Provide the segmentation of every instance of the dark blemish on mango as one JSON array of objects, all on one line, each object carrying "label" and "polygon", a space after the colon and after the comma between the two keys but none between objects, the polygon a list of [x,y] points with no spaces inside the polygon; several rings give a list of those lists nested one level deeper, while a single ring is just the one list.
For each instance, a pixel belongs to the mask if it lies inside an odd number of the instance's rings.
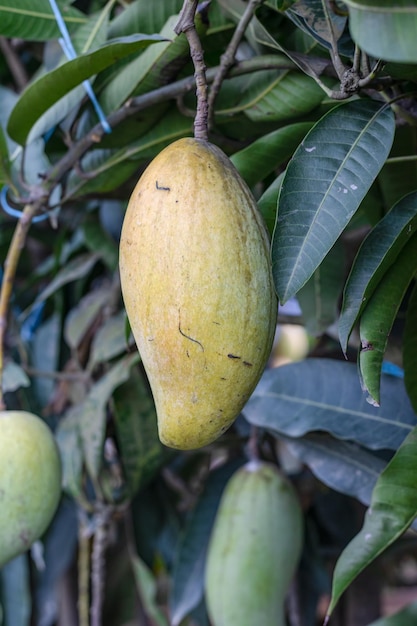
[{"label": "dark blemish on mango", "polygon": [[156,188],[157,190],[170,191],[170,187],[160,186],[158,183],[158,181],[156,181]]}]

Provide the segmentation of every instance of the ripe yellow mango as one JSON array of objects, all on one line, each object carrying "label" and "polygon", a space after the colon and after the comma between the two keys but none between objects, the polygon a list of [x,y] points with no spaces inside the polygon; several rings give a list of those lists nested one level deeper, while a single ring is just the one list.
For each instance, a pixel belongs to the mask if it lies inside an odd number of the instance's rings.
[{"label": "ripe yellow mango", "polygon": [[127,314],[153,393],[158,419],[159,437],[165,445],[180,449],[195,449],[212,442],[230,426],[250,396],[263,371],[271,350],[276,323],[277,303],[271,274],[268,237],[253,196],[227,156],[217,147],[203,140],[184,137],[164,149],[148,166],[134,189],[125,214],[120,243],[120,271],[122,292]]},{"label": "ripe yellow mango", "polygon": [[0,411],[0,567],[19,554],[28,550],[33,542],[42,535],[51,521],[58,505],[61,493],[61,463],[55,440],[48,426],[36,415],[23,411]]}]

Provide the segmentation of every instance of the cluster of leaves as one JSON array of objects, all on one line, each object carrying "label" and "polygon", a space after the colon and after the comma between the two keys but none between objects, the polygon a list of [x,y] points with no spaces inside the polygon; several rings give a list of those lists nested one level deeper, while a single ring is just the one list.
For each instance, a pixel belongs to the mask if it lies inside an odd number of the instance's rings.
[{"label": "cluster of leaves", "polygon": [[[36,202],[47,219],[32,225],[15,282],[6,346],[7,360],[3,383],[8,404],[42,413],[56,432],[63,460],[65,497],[44,543],[44,556],[32,555],[37,566],[30,588],[28,559],[19,557],[0,573],[4,623],[25,626],[34,612],[43,626],[53,626],[58,612],[54,581],[64,574],[78,580],[79,624],[87,624],[90,601],[85,578],[91,572],[92,615],[97,615],[103,572],[101,551],[106,544],[107,572],[103,623],[126,625],[140,615],[150,624],[168,624],[165,609],[169,607],[169,623],[208,624],[203,601],[205,553],[221,493],[230,475],[243,461],[250,424],[261,429],[260,449],[265,458],[284,461],[278,442],[327,487],[370,507],[362,530],[340,556],[334,575],[331,612],[342,594],[360,572],[411,526],[417,513],[416,470],[417,353],[416,224],[417,217],[416,106],[417,59],[415,50],[416,12],[413,1],[267,0],[260,5],[240,44],[238,58],[216,98],[211,139],[225,150],[254,192],[272,237],[272,267],[283,319],[295,295],[301,307],[301,320],[311,336],[311,353],[305,361],[268,369],[234,428],[213,446],[195,453],[173,453],[158,443],[154,406],[139,357],[127,332],[117,271],[119,235],[124,209],[134,183],[150,159],[175,139],[192,134],[195,103],[193,70],[186,38],[173,32],[182,0],[115,2],[58,3],[78,56],[68,60],[57,41],[61,33],[49,0],[5,0],[0,7],[0,33],[4,57],[0,63],[0,184],[4,206],[17,210]],[[197,28],[204,47],[208,83],[216,76],[221,58],[248,6],[243,0],[215,0],[196,15]],[[311,567],[300,583],[303,625],[313,625],[318,598],[329,585],[316,533],[328,513],[313,495],[307,518],[306,558]],[[14,219],[5,213],[0,215],[0,249],[4,259],[14,230]],[[85,90],[88,79],[112,132],[107,132]],[[352,521],[341,538],[332,532],[339,549],[351,538]],[[346,516],[345,511],[324,525],[327,533]],[[413,624],[413,608],[403,618]],[[78,574],[72,572],[78,551]]]}]

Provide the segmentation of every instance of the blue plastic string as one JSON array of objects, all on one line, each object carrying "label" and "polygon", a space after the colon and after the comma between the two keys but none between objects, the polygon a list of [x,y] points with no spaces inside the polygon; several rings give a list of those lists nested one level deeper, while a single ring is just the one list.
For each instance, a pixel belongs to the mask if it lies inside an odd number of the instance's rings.
[{"label": "blue plastic string", "polygon": [[400,367],[395,364],[388,361],[383,361],[382,368],[382,373],[383,373],[399,378],[403,379],[404,377],[404,370]]},{"label": "blue plastic string", "polygon": [[[19,219],[23,216],[23,212],[10,206],[9,202],[8,204],[7,194],[9,187],[5,184],[0,191],[0,202],[5,212],[11,216],[15,217]],[[40,215],[39,215],[32,218],[32,223],[41,222],[50,217],[50,213],[45,213]]]},{"label": "blue plastic string", "polygon": [[[49,0],[50,5],[52,10],[62,37],[59,41],[62,48],[66,56],[71,60],[76,58],[77,54],[72,43],[71,38],[62,15],[56,2],[56,0]],[[112,130],[101,107],[98,102],[89,80],[86,80],[82,83],[87,94],[90,99],[105,132],[110,134]]]}]

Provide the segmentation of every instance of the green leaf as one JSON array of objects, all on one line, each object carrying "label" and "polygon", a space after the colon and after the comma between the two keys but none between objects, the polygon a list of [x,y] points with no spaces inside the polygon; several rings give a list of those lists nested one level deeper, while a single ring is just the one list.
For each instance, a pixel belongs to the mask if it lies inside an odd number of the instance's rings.
[{"label": "green leaf", "polygon": [[99,259],[99,254],[86,253],[85,254],[81,254],[68,261],[65,266],[60,270],[58,272],[52,280],[38,296],[31,305],[25,312],[25,315],[29,313],[35,305],[47,299],[58,290],[69,283],[77,280],[87,275]]},{"label": "green leaf", "polygon": [[128,380],[131,367],[139,361],[139,355],[135,353],[120,360],[97,382],[93,385],[87,397],[80,407],[79,418],[80,437],[87,470],[94,483],[98,480],[102,463],[106,424],[106,406],[115,389]]},{"label": "green leaf", "polygon": [[[48,0],[2,0],[0,7],[0,34],[6,37],[24,39],[31,41],[43,41],[58,38],[61,34],[50,4]],[[77,26],[84,23],[87,19],[85,15],[76,9],[69,6],[69,2],[62,2],[58,0],[58,4],[67,27],[71,31]]]},{"label": "green leaf", "polygon": [[373,489],[380,474],[386,465],[385,460],[352,442],[337,440],[327,434],[311,433],[298,439],[285,438],[285,444],[293,455],[309,468],[312,472],[322,483],[339,492],[357,499],[368,507],[370,503]]},{"label": "green leaf", "polygon": [[[36,370],[50,372],[56,372],[58,367],[61,349],[61,343],[62,327],[61,316],[57,308],[49,318],[38,327],[34,336],[31,342],[31,366]],[[35,376],[32,382],[32,391],[36,398],[40,406],[46,406],[50,401],[55,388],[55,379]]]},{"label": "green leaf", "polygon": [[172,626],[179,626],[183,620],[203,600],[204,588],[204,572],[207,549],[212,528],[222,493],[229,479],[241,465],[243,461],[234,460],[211,472],[196,506],[189,518],[177,548],[172,576],[173,585],[169,600],[170,613]]},{"label": "green leaf", "polygon": [[16,363],[12,361],[7,361],[4,368],[2,382],[2,389],[3,393],[11,392],[15,391],[21,387],[29,387],[31,383],[25,371]]},{"label": "green leaf", "polygon": [[[89,16],[88,20],[77,29],[72,37],[72,42],[78,54],[86,53],[105,45],[107,36],[108,18],[108,13],[113,3],[109,2],[100,13]],[[47,109],[45,113],[40,116],[30,131],[28,141],[30,141],[42,135],[53,128],[67,116],[75,107],[80,105],[86,93],[83,84],[73,89]],[[64,54],[61,63],[63,63],[67,60]]]},{"label": "green leaf", "polygon": [[174,27],[179,18],[175,15],[170,17],[159,35],[160,42],[136,57],[122,68],[117,71],[114,77],[99,95],[99,101],[105,113],[109,113],[119,108],[129,97],[143,94],[167,83],[176,75],[189,59],[189,47],[186,37],[182,34],[178,36],[174,31]]},{"label": "green leaf", "polygon": [[282,172],[264,192],[257,202],[259,210],[263,217],[266,225],[271,236],[272,237],[276,219],[277,207],[278,199],[285,172]]},{"label": "green leaf", "polygon": [[323,101],[325,94],[315,81],[308,76],[299,72],[291,71],[284,71],[272,81],[268,80],[268,85],[265,85],[263,93],[257,93],[256,102],[253,102],[254,93],[246,92],[240,104],[247,116],[254,122],[271,121],[281,122],[299,117],[311,112]]},{"label": "green leaf", "polygon": [[92,342],[89,361],[87,367],[91,372],[98,364],[110,361],[110,360],[128,350],[134,343],[132,334],[130,333],[128,338],[126,338],[126,314],[124,310],[107,319],[94,335]]},{"label": "green leaf", "polygon": [[[94,176],[87,178],[72,170],[68,178],[67,193],[66,199],[73,198],[104,191],[112,191],[124,182],[136,171],[140,172],[140,163],[151,159],[165,147],[179,138],[192,135],[193,129],[193,119],[181,115],[175,107],[167,111],[160,120],[138,139],[117,150],[96,150],[88,153],[82,161],[82,168],[84,172],[94,172]],[[129,125],[134,133],[136,122],[132,121]]]},{"label": "green leaf", "polygon": [[343,593],[351,583],[368,565],[407,530],[417,515],[417,489],[415,479],[417,468],[417,427],[408,436],[382,473],[378,479],[374,489],[370,506],[366,514],[362,529],[343,551],[336,564],[333,579],[332,597],[328,611],[328,616],[332,613],[338,601]]},{"label": "green leaf", "polygon": [[388,375],[383,375],[381,388],[382,398],[381,407],[375,407],[368,403],[360,388],[355,364],[332,359],[318,358],[310,358],[305,360],[266,370],[243,411],[245,418],[252,424],[277,434],[282,434],[293,438],[302,436],[311,431],[325,431],[340,439],[354,441],[371,449],[381,449],[388,448],[396,450],[417,423],[417,418],[411,406],[402,380]]},{"label": "green leaf", "polygon": [[[68,177],[65,200],[83,197],[94,194],[110,192],[120,187],[132,174],[137,168],[137,163],[131,159],[132,152],[130,146],[119,150],[97,149],[87,152],[82,161],[82,172],[72,169]],[[114,254],[110,257],[114,263]]]},{"label": "green leaf", "polygon": [[87,332],[96,321],[106,303],[112,295],[107,285],[105,288],[93,290],[81,299],[77,306],[70,310],[67,315],[64,326],[64,337],[69,347],[75,350],[80,346]]},{"label": "green leaf", "polygon": [[141,600],[141,607],[147,617],[151,620],[152,626],[168,626],[168,622],[162,610],[157,603],[157,586],[156,581],[151,571],[137,554],[130,554],[130,560],[133,571],[137,591]]},{"label": "green leaf", "polygon": [[[84,501],[82,480],[83,482],[83,457],[80,434],[79,425],[83,409],[82,404],[77,404],[70,408],[65,415],[60,421],[55,434],[60,453],[62,465],[62,484],[63,490],[73,497],[78,502]],[[88,511],[88,504],[86,508]]]},{"label": "green leaf", "polygon": [[404,63],[417,63],[416,39],[417,35],[417,7],[414,0],[344,0],[349,10],[349,27],[353,39],[366,53],[375,58]]},{"label": "green leaf", "polygon": [[360,319],[360,332],[361,348],[359,354],[359,365],[363,388],[369,393],[369,401],[380,404],[380,378],[383,359],[387,345],[389,334],[398,312],[399,308],[410,283],[417,271],[416,247],[417,243],[417,234],[414,234],[402,249],[395,262],[388,270],[369,299]]},{"label": "green leaf", "polygon": [[84,220],[82,224],[82,230],[85,243],[88,249],[92,252],[100,255],[102,262],[107,266],[110,271],[115,271],[118,266],[118,247],[116,243],[106,231],[102,227],[98,220],[98,216],[90,214]]},{"label": "green leaf", "polygon": [[[381,192],[384,204],[386,210],[390,209],[393,205],[406,195],[416,190],[417,186],[416,182],[417,178],[417,128],[413,128],[409,125],[404,124],[397,127],[391,152],[377,179],[377,183]],[[401,115],[400,110],[397,114]]]},{"label": "green leaf", "polygon": [[1,623],[7,626],[29,626],[32,609],[32,601],[30,585],[30,579],[29,562],[26,555],[20,555],[12,560],[1,569],[0,574],[1,601],[0,614]]},{"label": "green leaf", "polygon": [[106,44],[109,20],[109,14],[113,7],[114,0],[110,0],[103,8],[102,10],[89,16],[87,21],[75,31],[72,37],[72,43],[78,55],[90,52]]},{"label": "green leaf", "polygon": [[337,42],[341,37],[346,26],[347,16],[342,14],[338,14],[334,11],[329,10],[327,3],[322,0],[306,0],[297,2],[287,10],[287,15],[300,27],[322,45],[330,49],[333,41]]},{"label": "green leaf", "polygon": [[250,187],[262,180],[272,172],[286,160],[290,157],[307,132],[311,128],[312,124],[308,122],[304,122],[289,125],[267,134],[256,140],[246,148],[237,152],[231,156],[231,160],[242,176]]},{"label": "green leaf", "polygon": [[393,263],[417,227],[417,192],[413,192],[402,199],[386,214],[367,236],[362,243],[357,254],[345,285],[341,312],[339,322],[339,337],[342,348],[345,353],[349,337],[356,322],[378,284],[388,269]]},{"label": "green leaf", "polygon": [[[269,32],[258,19],[254,16],[250,22],[246,31],[246,35],[254,50],[265,47],[281,52],[306,74],[317,81],[320,74],[321,74],[328,63],[328,59],[320,59],[318,58],[306,60],[304,55],[284,48]],[[230,14],[237,23],[240,20],[246,8],[246,4],[240,0],[219,0],[225,12]],[[322,0],[309,0],[305,11],[319,23],[323,14]],[[327,46],[326,42],[315,34],[314,30],[304,27],[304,21],[291,12],[286,13],[295,23],[316,40]],[[304,47],[300,52],[307,53],[317,44],[308,42],[307,47]],[[298,1],[297,4],[302,11],[304,2]]]},{"label": "green leaf", "polygon": [[143,35],[139,34],[117,40],[110,41],[104,46],[90,53],[82,55],[67,62],[43,76],[28,86],[19,99],[10,116],[8,126],[8,132],[13,139],[23,146],[34,123],[38,120],[43,113],[63,96],[87,79],[113,64],[119,59],[141,50],[151,44],[162,41],[160,35]]},{"label": "green leaf", "polygon": [[337,241],[312,276],[299,291],[297,297],[299,303],[302,310],[302,316],[306,329],[311,336],[319,336],[325,332],[335,321],[338,315],[338,305],[341,292],[341,288],[345,274],[345,259],[343,247],[340,241]]},{"label": "green leaf", "polygon": [[155,2],[149,3],[141,1],[133,2],[124,6],[124,10],[118,14],[112,21],[109,30],[109,37],[114,38],[136,33],[138,32],[150,34],[160,32],[169,17],[179,12],[183,4],[183,0],[163,0],[163,2]]},{"label": "green leaf", "polygon": [[129,492],[132,496],[153,479],[158,469],[166,458],[166,453],[158,437],[157,420],[153,399],[141,373],[136,369],[132,369],[129,380],[116,389],[113,396],[114,421],[116,429],[117,440]]},{"label": "green leaf", "polygon": [[6,137],[2,127],[0,124],[0,189],[4,184],[8,184],[10,180],[10,167],[9,154]]},{"label": "green leaf", "polygon": [[234,97],[238,96],[237,101],[229,106],[219,99],[219,104],[216,108],[216,119],[221,120],[221,116],[229,116],[243,111],[248,118],[255,122],[281,122],[299,117],[312,111],[323,101],[324,94],[314,81],[304,74],[298,72],[285,70],[262,70],[244,78],[244,91],[236,90],[237,80],[231,79],[229,88],[234,88]]},{"label": "green leaf", "polygon": [[295,153],[287,168],[280,195],[276,226],[272,244],[273,274],[279,299],[283,303],[298,292],[311,276],[334,244],[358,208],[389,153],[395,130],[395,121],[391,109],[369,100],[357,100],[337,106],[329,112],[313,127]]},{"label": "green leaf", "polygon": [[403,340],[403,356],[404,378],[406,388],[414,409],[417,414],[417,326],[416,322],[417,318],[417,285],[415,285],[410,296],[407,308]]}]

